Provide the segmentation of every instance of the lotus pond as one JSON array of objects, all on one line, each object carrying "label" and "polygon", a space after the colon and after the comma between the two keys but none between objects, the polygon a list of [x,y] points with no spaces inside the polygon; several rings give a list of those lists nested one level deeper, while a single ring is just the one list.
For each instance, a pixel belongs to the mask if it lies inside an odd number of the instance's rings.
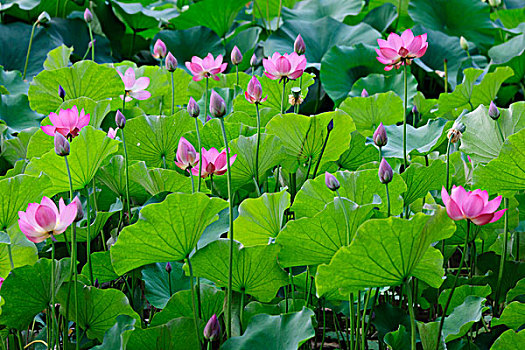
[{"label": "lotus pond", "polygon": [[3,349],[193,350],[202,349],[247,350],[344,349],[443,350],[477,349],[514,350],[525,349],[525,2],[515,0],[0,0],[0,342]]}]

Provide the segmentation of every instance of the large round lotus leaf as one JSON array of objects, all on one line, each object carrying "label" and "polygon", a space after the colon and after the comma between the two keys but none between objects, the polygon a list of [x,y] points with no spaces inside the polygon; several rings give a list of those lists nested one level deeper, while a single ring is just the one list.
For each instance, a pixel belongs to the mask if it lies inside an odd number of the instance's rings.
[{"label": "large round lotus leaf", "polygon": [[224,37],[229,30],[238,13],[247,3],[243,0],[230,0],[223,2],[219,5],[215,0],[205,0],[194,3],[187,11],[183,12],[178,16],[169,21],[178,29],[186,29],[198,26],[205,26],[211,29],[220,37]]},{"label": "large round lotus leaf", "polygon": [[[362,10],[362,0],[349,0],[342,2],[338,0],[307,0],[298,2],[292,9],[284,8],[282,12],[282,17],[287,21],[294,19],[299,19],[311,22],[322,18],[331,17],[338,21],[342,21],[345,17],[350,15],[355,16]],[[259,2],[261,7],[265,8],[264,1]],[[277,2],[277,8],[279,3]]]},{"label": "large round lotus leaf", "polygon": [[414,22],[423,25],[428,28],[441,31],[448,35],[459,37],[462,36],[478,45],[485,46],[490,44],[494,41],[493,36],[494,28],[489,16],[490,12],[490,8],[488,4],[477,0],[411,0],[409,6],[409,13]]},{"label": "large round lotus leaf", "polygon": [[[18,226],[18,224],[14,224],[5,232],[0,232],[0,237],[2,237],[2,243],[0,243],[0,277],[6,278],[11,270],[11,258],[12,256],[14,269],[15,268],[26,265],[32,265],[38,260],[38,251],[34,243],[30,242],[21,231]],[[11,251],[9,251],[8,243],[10,245]]]},{"label": "large round lotus leaf", "polygon": [[[239,292],[243,291],[263,302],[269,302],[275,297],[279,288],[288,283],[288,276],[279,266],[277,262],[277,255],[279,247],[275,244],[246,247],[241,248],[241,244],[234,241],[233,254],[233,266],[232,289]],[[230,239],[220,239],[209,244],[203,248],[198,250],[191,259],[195,275],[212,281],[219,286],[227,286],[229,269],[228,266],[230,243]]]},{"label": "large round lotus leaf", "polygon": [[329,17],[323,17],[312,22],[303,18],[288,20],[273,34],[264,42],[264,50],[265,56],[272,56],[274,52],[278,52],[282,54],[294,52],[294,42],[298,34],[301,34],[306,46],[306,50],[305,54],[307,62],[307,66],[312,66],[319,69],[322,58],[329,49],[336,45],[344,45],[349,46],[360,43],[362,44],[375,45],[376,39],[380,38],[380,33],[376,31],[366,23],[361,23],[355,26],[348,26]]},{"label": "large round lotus leaf", "polygon": [[[48,259],[40,259],[33,265],[28,265],[16,268],[7,277],[3,283],[0,295],[5,302],[2,308],[2,316],[0,323],[9,327],[21,330],[27,329],[35,316],[48,307],[51,301],[51,276],[52,262]],[[55,267],[55,291],[58,291],[63,282],[68,278],[70,269],[70,259],[64,259],[60,261],[54,261]],[[27,298],[29,294],[32,298]]]},{"label": "large round lotus leaf", "polygon": [[429,216],[419,213],[414,216],[409,220],[391,217],[386,219],[375,219],[367,221],[359,227],[355,237],[350,245],[339,249],[328,265],[319,266],[316,278],[316,285],[319,296],[339,290],[344,295],[368,288],[400,285],[410,277],[414,276],[435,288],[439,287],[443,281],[443,257],[437,249],[431,247],[431,243],[451,236],[455,230],[455,223],[447,216],[445,209],[439,209],[435,215]]},{"label": "large round lotus leaf", "polygon": [[101,100],[110,99],[118,99],[124,90],[124,84],[115,69],[100,65],[90,61],[81,61],[68,68],[63,68],[51,71],[45,70],[38,74],[34,79],[29,89],[29,99],[31,108],[41,113],[46,114],[56,111],[63,101],[58,95],[58,89],[59,85],[63,87],[66,93],[66,100],[75,99],[81,97],[87,97],[97,102]]},{"label": "large round lotus leaf", "polygon": [[120,275],[137,267],[157,262],[174,261],[180,261],[188,257],[195,247],[205,228],[211,223],[217,219],[217,214],[228,205],[225,201],[219,198],[211,198],[201,193],[188,194],[174,193],[167,196],[164,202],[147,205],[141,211],[141,218],[134,224],[123,229],[116,244],[111,248],[111,257],[115,271]]},{"label": "large round lotus leaf", "polygon": [[[78,310],[78,322],[79,326],[86,330],[86,333],[89,338],[95,338],[102,342],[105,332],[114,325],[116,317],[120,315],[128,315],[139,321],[140,317],[131,307],[125,294],[119,290],[111,288],[109,289],[100,289],[90,286],[85,286],[78,282],[77,288]],[[63,306],[67,303],[68,288],[62,288],[58,293],[57,297],[58,301]],[[76,306],[74,302],[75,290],[72,285],[69,309],[70,316],[76,314]],[[65,315],[65,307],[61,307],[60,312]]]},{"label": "large round lotus leaf", "polygon": [[[91,181],[106,158],[117,151],[119,142],[115,140],[108,138],[105,132],[97,130],[90,126],[86,126],[81,131],[79,135],[71,143],[68,159],[71,173],[73,189],[82,189],[91,184]],[[45,190],[47,194],[55,194],[60,192],[69,190],[69,180],[64,157],[58,156],[52,148],[40,158],[33,158],[27,168],[26,173],[37,175],[41,172],[49,176],[53,185]]]},{"label": "large round lotus leaf", "polygon": [[176,12],[172,9],[168,8],[159,11],[145,7],[140,3],[131,3],[127,1],[120,1],[112,0],[111,2],[114,13],[117,17],[134,31],[138,32],[142,32],[149,29],[154,29],[158,27],[159,22],[166,22],[175,16]]},{"label": "large round lotus leaf", "polygon": [[205,27],[196,27],[185,30],[164,30],[159,32],[152,40],[154,42],[158,39],[160,39],[166,44],[167,50],[173,54],[177,60],[180,68],[186,69],[185,62],[190,61],[194,55],[203,59],[209,52],[215,57],[220,54],[225,55],[225,50],[220,39],[213,31]]},{"label": "large round lotus leaf", "polygon": [[384,66],[376,60],[377,54],[373,46],[358,44],[351,47],[347,46],[334,46],[324,55],[321,64],[320,75],[323,88],[329,96],[337,105],[346,98],[351,90],[353,85],[359,78],[364,77],[371,73],[384,73]]},{"label": "large round lotus leaf", "polygon": [[164,309],[169,300],[173,294],[181,290],[190,290],[190,281],[189,276],[185,276],[183,269],[183,264],[179,262],[170,262],[172,269],[169,274],[166,269],[167,263],[156,263],[145,266],[142,270],[142,278],[144,282],[146,299],[155,307],[162,309]]},{"label": "large round lotus leaf", "polygon": [[304,306],[300,312],[290,313],[283,315],[272,316],[265,314],[256,315],[251,320],[244,334],[239,337],[233,337],[224,343],[221,349],[228,350],[244,349],[263,350],[270,349],[293,350],[297,349],[309,339],[315,337],[315,331],[313,325],[314,312]]},{"label": "large round lotus leaf", "polygon": [[516,332],[510,329],[500,335],[492,345],[491,350],[521,350],[522,347],[525,341],[525,330],[521,330],[520,332]]},{"label": "large round lotus leaf", "polygon": [[[400,71],[395,74],[390,75],[376,74],[369,74],[368,76],[361,78],[354,83],[350,92],[350,96],[361,96],[362,90],[365,89],[370,96],[379,93],[385,93],[391,91],[395,92],[401,99],[404,99],[404,73]],[[408,73],[407,81],[408,95],[407,93],[409,108],[413,99],[417,92],[417,88],[418,84],[414,76],[410,73]]]}]

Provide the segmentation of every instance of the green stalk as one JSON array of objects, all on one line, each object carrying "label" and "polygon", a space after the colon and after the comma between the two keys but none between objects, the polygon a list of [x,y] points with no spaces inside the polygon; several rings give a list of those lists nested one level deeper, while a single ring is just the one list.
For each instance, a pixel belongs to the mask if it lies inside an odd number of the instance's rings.
[{"label": "green stalk", "polygon": [[23,72],[22,79],[25,79],[27,70],[28,62],[30,55],[34,34],[35,28],[38,23],[38,19],[33,25],[32,27],[29,44],[26,56],[26,59]]},{"label": "green stalk", "polygon": [[[199,173],[198,182],[198,192],[202,191],[201,190],[201,186],[202,162],[202,151],[201,140],[199,130],[198,122],[196,119],[196,128],[198,140],[199,150],[199,170],[198,175]],[[206,122],[207,114],[208,91],[209,79],[207,76],[206,79],[205,97],[204,106],[204,122]]]},{"label": "green stalk", "polygon": [[227,137],[223,118],[219,118],[221,125],[225,148],[226,152],[227,172],[228,199],[229,207],[229,236],[230,240],[229,259],[228,289],[227,304],[227,333],[228,339],[231,335],[231,326],[232,304],[232,286],[233,264],[234,235],[233,228],[233,206],[232,197],[231,176],[230,155]]},{"label": "green stalk", "polygon": [[496,124],[500,135],[503,143],[505,142],[505,138],[502,131],[499,121],[499,120],[500,119],[496,120]]},{"label": "green stalk", "polygon": [[196,335],[197,339],[199,343],[199,347],[200,349],[202,343],[201,342],[200,334],[198,324],[198,314],[196,306],[195,297],[195,287],[193,281],[194,280],[193,275],[193,271],[190,259],[186,257],[186,262],[188,265],[190,276],[191,295],[193,312],[194,318],[194,323]]},{"label": "green stalk", "polygon": [[[406,280],[405,283],[408,301],[408,305],[411,322],[411,350],[416,350],[416,320],[414,310],[413,302],[412,293],[409,280]],[[439,340],[438,343],[439,345]]]},{"label": "green stalk", "polygon": [[324,299],[323,301],[322,309],[323,311],[323,323],[322,340],[321,345],[319,349],[324,349],[325,336],[326,324],[326,314],[325,316],[326,309],[324,303],[325,305]]},{"label": "green stalk", "polygon": [[379,148],[379,164],[381,163],[382,159],[382,148],[381,146],[377,148]]},{"label": "green stalk", "polygon": [[[128,161],[128,157],[126,143],[124,130],[123,129],[121,130],[124,153],[125,166],[126,184],[126,198],[127,206],[128,218],[128,222],[132,221],[131,220],[130,198],[129,191],[129,176]],[[124,211],[124,206],[123,209]]]},{"label": "green stalk", "polygon": [[93,37],[91,25],[92,24],[88,23],[88,27],[89,31],[91,46],[91,56],[93,63],[95,60],[95,44],[93,40]]},{"label": "green stalk", "polygon": [[387,184],[386,182],[385,186],[386,190],[387,202],[387,217],[390,217],[391,213],[390,194],[389,196],[388,182]]},{"label": "green stalk", "polygon": [[240,312],[240,325],[241,335],[243,332],[243,316],[244,312],[245,296],[245,291],[244,286],[241,290],[241,295]]},{"label": "green stalk", "polygon": [[55,334],[58,330],[55,327],[55,321],[54,323],[55,317],[55,251],[54,238],[52,235],[51,238],[52,251],[51,258],[51,305],[50,309],[51,313],[51,325],[52,323],[51,332],[51,339],[47,339],[50,341],[50,348],[54,350],[55,340]]},{"label": "green stalk", "polygon": [[348,246],[350,243],[350,235],[349,220],[347,211],[343,200],[337,188],[336,191],[336,192],[339,199],[340,200],[344,215],[345,219],[346,233],[346,245]]},{"label": "green stalk", "polygon": [[[360,344],[359,337],[360,333],[359,328],[360,328],[361,310],[361,293],[359,290],[357,293],[357,306],[356,329],[356,348],[359,349],[360,349]],[[361,349],[364,350],[366,349]]]},{"label": "green stalk", "polygon": [[444,59],[444,70],[445,74],[444,85],[444,92],[447,93],[448,93],[448,74],[447,59]]},{"label": "green stalk", "polygon": [[239,72],[238,65],[235,65],[236,69],[236,85],[239,86]]},{"label": "green stalk", "polygon": [[315,178],[321,162],[325,149],[327,145],[328,140],[330,133],[330,131],[328,131],[322,147],[316,166],[314,169],[313,176],[313,178]]},{"label": "green stalk", "polygon": [[192,190],[192,194],[195,193],[195,186],[192,172],[191,171],[191,167],[189,170],[189,175],[191,180]]},{"label": "green stalk", "polygon": [[403,148],[404,166],[405,170],[408,166],[407,153],[407,111],[406,113],[407,107],[407,65],[405,61],[404,68],[404,108],[403,112],[404,116],[403,123]]},{"label": "green stalk", "polygon": [[87,188],[85,188],[86,200],[87,206],[86,210],[87,228],[87,250],[86,254],[87,258],[87,263],[91,285],[94,285],[93,268],[92,269],[91,256],[91,242],[90,227],[91,223],[90,216],[90,202],[89,193]]},{"label": "green stalk", "polygon": [[446,187],[447,193],[449,190],[449,173],[450,155],[450,151],[451,141],[452,137],[450,137],[447,144],[446,159]]},{"label": "green stalk", "polygon": [[171,72],[171,115],[175,114],[174,113],[174,72]]},{"label": "green stalk", "polygon": [[284,105],[286,89],[285,89],[287,81],[286,78],[283,78],[283,87],[282,91],[281,108],[281,114],[284,114]]},{"label": "green stalk", "polygon": [[261,124],[259,107],[259,103],[255,103],[256,108],[257,120],[257,139],[256,146],[255,167],[255,181],[257,189],[259,189],[259,152],[261,136]]},{"label": "green stalk", "polygon": [[455,290],[464,262],[465,255],[468,244],[468,239],[470,231],[470,220],[467,220],[467,230],[464,245],[461,256],[460,264],[454,279],[453,285],[444,308],[442,317],[440,321],[438,333],[438,337],[436,343],[436,350],[439,350],[440,341],[442,336],[442,333],[444,322],[448,308],[452,299],[453,294]]},{"label": "green stalk", "polygon": [[13,259],[12,254],[11,242],[8,243],[10,244],[7,244],[9,260],[10,262],[11,270],[15,269],[14,268],[14,263]]},{"label": "green stalk", "polygon": [[354,294],[350,292],[349,299],[349,308],[350,316],[349,314],[350,322],[350,326],[351,330],[350,335],[350,342],[351,346],[350,349],[353,350],[355,349],[356,341],[356,332],[354,314],[355,316],[354,303]]},{"label": "green stalk", "polygon": [[506,259],[507,251],[508,238],[509,222],[508,207],[509,209],[509,200],[506,198],[504,198],[504,206],[506,210],[504,216],[505,214],[504,221],[504,236],[502,254],[500,260],[500,264],[499,268],[497,284],[496,288],[495,309],[495,315],[499,308],[499,300],[501,293],[501,283],[504,271],[504,267]]}]

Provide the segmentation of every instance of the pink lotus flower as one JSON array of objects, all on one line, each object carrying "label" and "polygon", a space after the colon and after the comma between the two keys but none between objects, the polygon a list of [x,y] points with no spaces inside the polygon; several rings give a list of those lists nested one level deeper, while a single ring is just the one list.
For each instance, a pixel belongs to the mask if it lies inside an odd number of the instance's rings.
[{"label": "pink lotus flower", "polygon": [[[136,79],[134,69],[130,67],[126,71],[123,75],[120,71],[116,70],[124,82],[125,88],[125,102],[130,102],[133,98],[139,100],[145,100],[151,97],[151,92],[144,90],[149,86],[150,80],[148,77],[141,77]],[[120,95],[120,99],[124,99],[124,95]]]},{"label": "pink lotus flower", "polygon": [[89,124],[90,119],[90,115],[85,113],[83,108],[79,114],[77,106],[74,106],[70,109],[64,109],[60,110],[58,115],[55,113],[51,112],[48,119],[51,121],[52,125],[41,126],[42,131],[46,134],[54,137],[57,132],[68,138],[73,138],[77,136],[82,128]]},{"label": "pink lotus flower", "polygon": [[152,56],[157,59],[161,59],[165,57],[167,53],[167,49],[165,44],[161,39],[157,39],[157,40],[154,45],[153,51],[153,55]]},{"label": "pink lotus flower", "polygon": [[483,225],[495,222],[501,218],[506,210],[504,209],[496,211],[500,205],[503,196],[499,196],[489,202],[489,197],[488,192],[478,189],[468,192],[462,187],[453,186],[450,197],[444,186],[442,189],[441,194],[448,214],[451,219],[456,221],[466,219],[471,221],[477,225]]},{"label": "pink lotus flower", "polygon": [[118,127],[114,129],[110,127],[108,131],[107,136],[112,139],[115,139],[117,132],[119,129]]},{"label": "pink lotus flower", "polygon": [[267,96],[263,98],[262,97],[262,87],[258,79],[254,76],[253,76],[249,82],[248,85],[247,89],[245,92],[245,97],[247,101],[253,104],[257,103],[261,103],[267,100]]},{"label": "pink lotus flower", "polygon": [[[219,153],[217,149],[212,148],[208,151],[204,148],[202,148],[202,170],[201,177],[205,178],[210,175],[221,175],[226,173],[228,165],[227,164],[227,160],[226,149]],[[191,169],[193,176],[198,176],[198,162],[199,154],[196,154],[197,164]],[[229,161],[230,167],[234,162],[237,155],[232,155]]]},{"label": "pink lotus flower", "polygon": [[[194,146],[183,137],[181,137],[179,141],[176,155],[176,159],[175,163],[180,169],[185,170],[190,169],[194,167],[198,164],[198,157]],[[198,176],[198,171],[197,174]]]},{"label": "pink lotus flower", "polygon": [[265,69],[264,75],[273,80],[286,78],[287,79],[294,80],[298,78],[303,74],[306,67],[306,56],[300,56],[296,53],[286,54],[282,55],[276,51],[273,56],[263,59],[263,65]]},{"label": "pink lotus flower", "polygon": [[215,60],[210,52],[204,59],[202,59],[196,56],[193,56],[191,62],[186,62],[185,64],[188,69],[192,73],[194,81],[199,81],[204,78],[208,78],[210,77],[217,81],[220,80],[217,74],[224,72],[227,66],[227,63],[223,63],[223,56],[219,54]]},{"label": "pink lotus flower", "polygon": [[40,204],[36,203],[29,203],[26,211],[19,211],[19,227],[29,240],[35,243],[41,242],[50,237],[54,239],[53,235],[61,234],[72,224],[76,217],[77,213],[77,204],[74,202],[66,206],[62,197],[59,202],[59,210],[52,200],[44,196]]},{"label": "pink lotus flower", "polygon": [[425,53],[428,46],[426,33],[415,37],[410,29],[406,29],[400,36],[395,33],[390,33],[387,40],[377,39],[379,45],[379,49],[375,49],[378,55],[377,60],[386,65],[385,70],[388,71],[395,67],[397,69],[406,63],[410,66],[412,59],[422,57]]}]

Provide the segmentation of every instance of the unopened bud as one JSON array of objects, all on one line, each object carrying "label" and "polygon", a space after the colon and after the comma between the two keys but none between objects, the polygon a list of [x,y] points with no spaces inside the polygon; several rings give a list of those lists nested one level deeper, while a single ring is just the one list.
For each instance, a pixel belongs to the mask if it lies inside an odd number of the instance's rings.
[{"label": "unopened bud", "polygon": [[500,6],[501,2],[501,0],[490,0],[488,1],[490,6],[494,8],[496,8]]},{"label": "unopened bud", "polygon": [[333,130],[334,126],[334,124],[333,119],[331,119],[327,126],[327,132],[329,133]]},{"label": "unopened bud", "polygon": [[172,266],[170,262],[167,262],[165,266],[165,269],[168,274],[170,274],[172,271]]},{"label": "unopened bud", "polygon": [[305,53],[306,49],[306,47],[303,39],[299,33],[294,43],[294,51],[299,55],[301,55]]},{"label": "unopened bud", "polygon": [[467,40],[462,36],[460,38],[460,45],[463,50],[468,51],[469,49],[469,45]]},{"label": "unopened bud", "polygon": [[488,112],[489,116],[494,120],[500,119],[499,118],[500,114],[499,110],[493,101],[491,101]]},{"label": "unopened bud", "polygon": [[165,57],[167,52],[167,49],[165,44],[161,39],[157,39],[157,40],[154,45],[153,50],[153,57],[157,59],[161,59]]},{"label": "unopened bud", "polygon": [[98,289],[100,286],[100,284],[98,278],[96,280],[95,278],[94,287]]},{"label": "unopened bud", "polygon": [[340,188],[340,184],[336,177],[330,173],[329,172],[325,172],[325,183],[328,188],[333,191],[335,191],[339,189]]},{"label": "unopened bud", "polygon": [[243,59],[243,56],[241,52],[236,45],[234,47],[231,53],[231,61],[233,65],[237,65],[241,63]]},{"label": "unopened bud", "polygon": [[210,101],[209,111],[212,116],[216,118],[222,118],[226,113],[226,105],[224,100],[218,93],[213,90],[212,91]]},{"label": "unopened bud", "polygon": [[361,97],[369,97],[369,95],[366,89],[363,89],[361,93]]},{"label": "unopened bud", "polygon": [[176,59],[169,51],[166,57],[165,65],[166,69],[170,72],[174,72],[177,69],[178,63]]},{"label": "unopened bud", "polygon": [[200,109],[197,103],[193,98],[194,97],[190,97],[187,107],[187,110],[191,117],[196,118],[198,117],[200,113]]},{"label": "unopened bud", "polygon": [[88,9],[90,8],[86,8],[84,12],[84,19],[86,23],[91,23],[93,19],[93,16],[90,10]]},{"label": "unopened bud", "polygon": [[37,23],[41,24],[45,24],[49,22],[51,19],[49,14],[45,11],[44,11],[38,16]]},{"label": "unopened bud", "polygon": [[119,111],[121,110],[117,110],[115,118],[115,122],[118,128],[122,129],[124,128],[126,123],[126,119],[124,115]]},{"label": "unopened bud", "polygon": [[250,61],[250,66],[254,67],[255,65],[256,67],[257,62],[257,58],[255,54],[256,53],[254,53],[251,58]]},{"label": "unopened bud", "polygon": [[214,314],[209,320],[206,325],[203,332],[204,336],[205,339],[208,340],[212,341],[219,338],[220,336],[220,324],[218,320],[216,315]]},{"label": "unopened bud", "polygon": [[70,144],[68,140],[61,133],[57,132],[56,132],[54,137],[54,141],[55,151],[57,155],[62,156],[66,156],[70,154]]},{"label": "unopened bud", "polygon": [[384,157],[380,164],[378,174],[380,182],[384,184],[387,184],[391,182],[393,177],[393,171],[391,167]]},{"label": "unopened bud", "polygon": [[388,140],[387,134],[382,122],[381,122],[375,131],[373,135],[373,140],[376,146],[381,147],[385,146],[387,144]]},{"label": "unopened bud", "polygon": [[59,85],[58,92],[59,97],[64,101],[65,101],[65,97],[66,95],[65,91],[61,85]]},{"label": "unopened bud", "polygon": [[74,221],[77,222],[81,221],[83,219],[84,215],[82,204],[78,196],[77,196],[73,199],[73,203],[75,203],[77,208],[77,213]]}]

